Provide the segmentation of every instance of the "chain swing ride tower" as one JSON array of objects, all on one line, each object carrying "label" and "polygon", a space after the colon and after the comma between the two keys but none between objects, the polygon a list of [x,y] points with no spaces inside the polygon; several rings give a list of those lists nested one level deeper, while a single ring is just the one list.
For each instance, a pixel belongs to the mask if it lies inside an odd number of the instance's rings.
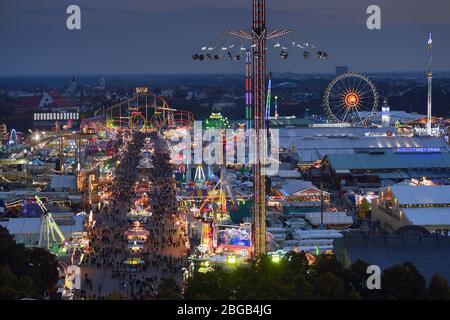
[{"label": "chain swing ride tower", "polygon": [[265,149],[265,139],[266,135],[261,135],[258,133],[266,131],[266,121],[265,117],[266,95],[265,85],[266,79],[266,39],[267,33],[265,19],[265,0],[253,0],[253,26],[252,31],[253,39],[253,59],[252,64],[253,68],[254,116],[255,140],[255,147],[254,154],[255,158],[254,171],[254,205],[252,219],[252,235],[253,253],[255,257],[266,253],[266,225],[265,220],[266,216],[265,179],[265,163],[264,159],[266,154]]},{"label": "chain swing ride tower", "polygon": [[255,132],[254,149],[254,203],[252,219],[252,235],[253,255],[256,257],[266,253],[266,192],[265,187],[266,183],[265,170],[267,153],[266,116],[266,59],[267,41],[276,38],[289,34],[292,30],[274,30],[269,32],[266,27],[266,9],[265,0],[253,0],[252,28],[250,32],[243,30],[231,30],[227,31],[228,34],[239,37],[252,42],[252,49],[251,56],[252,60],[251,78],[252,86],[253,122]]},{"label": "chain swing ride tower", "polygon": [[[266,111],[267,100],[266,81],[267,75],[266,64],[267,44],[272,40],[278,39],[273,48],[279,48],[281,59],[288,59],[288,46],[295,50],[301,50],[304,59],[309,59],[311,50],[315,51],[318,59],[328,59],[328,54],[322,51],[318,51],[316,47],[308,42],[300,43],[294,41],[289,37],[290,43],[284,46],[277,41],[291,33],[289,29],[279,29],[267,30],[266,25],[266,7],[265,0],[252,0],[252,30],[226,30],[213,45],[201,47],[201,53],[192,55],[193,61],[219,60],[223,55],[231,61],[241,61],[241,53],[233,54],[233,50],[245,51],[245,61],[246,71],[245,75],[246,119],[247,129],[251,127],[255,131],[254,139],[247,144],[252,148],[254,159],[248,159],[253,163],[254,173],[254,203],[252,219],[252,237],[253,257],[257,257],[266,253],[266,214],[265,210],[266,204],[266,180],[265,169],[268,153],[267,116]],[[229,45],[227,36],[237,37],[242,41],[240,46],[233,44]],[[242,43],[251,43],[251,48],[245,47]]]},{"label": "chain swing ride tower", "polygon": [[428,135],[432,135],[432,81],[433,77],[432,68],[432,54],[433,42],[431,33],[429,34],[428,47],[428,61],[427,82],[428,86],[427,97],[427,120],[426,127],[427,133]]}]

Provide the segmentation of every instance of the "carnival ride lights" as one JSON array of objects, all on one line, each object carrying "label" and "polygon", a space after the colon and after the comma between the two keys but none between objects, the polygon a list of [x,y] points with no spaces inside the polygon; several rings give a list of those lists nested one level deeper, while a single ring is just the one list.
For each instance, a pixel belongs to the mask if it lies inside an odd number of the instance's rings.
[{"label": "carnival ride lights", "polygon": [[227,206],[227,201],[230,200],[235,209],[237,206],[236,196],[228,182],[225,169],[223,167],[221,171],[221,176],[214,188],[207,191],[207,195],[202,202],[199,208],[194,207],[190,209],[194,213],[194,217],[202,221],[201,245],[199,249],[203,254],[212,254],[217,247],[217,230],[219,222],[228,221],[231,219],[230,218]]},{"label": "carnival ride lights", "polygon": [[[227,30],[222,33],[215,42],[207,46],[200,48],[200,52],[192,55],[193,61],[217,61],[222,59],[239,62],[257,46],[253,43],[252,35],[244,30]],[[291,30],[276,30],[268,36],[268,40],[266,51],[270,46],[277,50],[280,57],[285,60],[290,56],[290,51],[293,54],[300,53],[304,59],[309,59],[313,52],[318,59],[329,59],[329,54],[323,51],[318,50],[316,46],[308,42],[295,40]]]},{"label": "carnival ride lights", "polygon": [[230,125],[227,117],[225,117],[220,113],[212,113],[209,117],[209,118],[205,120],[205,125],[206,129],[226,129],[230,127]]},{"label": "carnival ride lights", "polygon": [[251,250],[251,225],[247,223],[239,226],[235,226],[219,225],[216,227],[224,228],[217,232],[217,248],[216,253],[226,254],[227,253],[232,253],[236,255],[240,256],[244,258],[249,258]]},{"label": "carnival ride lights", "polygon": [[278,109],[278,96],[275,96],[275,112],[274,117],[276,120],[279,116]]},{"label": "carnival ride lights", "polygon": [[198,272],[203,273],[205,273],[210,272],[215,270],[210,266],[210,265],[209,261],[204,261],[200,262],[200,267],[198,268]]},{"label": "carnival ride lights", "polygon": [[[311,51],[315,51],[319,58],[326,59],[329,55],[321,51],[317,51],[316,46],[306,42],[299,42],[292,40],[291,30],[278,30],[268,31],[266,27],[266,11],[265,0],[253,0],[252,30],[230,30],[223,32],[214,43],[201,48],[202,53],[192,56],[195,61],[208,60],[208,54],[217,61],[224,55],[230,60],[239,61],[242,53],[247,53],[251,50],[252,62],[252,93],[254,128],[257,132],[266,130],[265,108],[266,98],[266,52],[269,46],[279,50],[282,58],[287,59],[289,50],[302,52],[305,58],[309,57]],[[254,181],[253,238],[253,254],[257,256],[266,253],[266,241],[265,212],[266,208],[265,171],[266,162],[264,157],[254,164]],[[254,154],[266,155],[266,139],[261,140],[257,133],[254,143]],[[280,44],[287,38],[289,38],[289,42],[284,45]],[[229,39],[240,40],[234,43]],[[246,68],[249,65],[246,58]]]},{"label": "carnival ride lights", "polygon": [[204,172],[203,167],[201,164],[198,164],[196,168],[195,176],[194,177],[194,181],[198,183],[204,183],[206,181],[206,177]]},{"label": "carnival ride lights", "polygon": [[272,262],[277,263],[279,263],[281,261],[281,257],[279,255],[275,254],[276,255],[272,255],[271,258]]},{"label": "carnival ride lights", "polygon": [[329,118],[334,122],[343,124],[348,122],[352,125],[369,125],[375,114],[378,108],[378,94],[374,83],[367,77],[361,74],[352,72],[339,75],[330,83],[325,92],[324,99],[324,103],[325,111]]},{"label": "carnival ride lights", "polygon": [[149,231],[143,228],[138,221],[133,222],[133,223],[131,228],[124,233],[129,241],[137,241],[139,240],[146,241],[149,235]]},{"label": "carnival ride lights", "polygon": [[145,127],[146,121],[145,117],[143,116],[141,112],[133,112],[130,117],[130,123],[129,125],[131,129],[138,130],[139,130]]},{"label": "carnival ride lights", "polygon": [[55,254],[62,254],[66,253],[64,246],[65,238],[58,226],[54,220],[51,213],[48,210],[42,201],[38,196],[35,196],[36,201],[41,209],[43,213],[41,216],[41,221],[40,226],[38,246],[41,248],[44,248]]},{"label": "carnival ride lights", "polygon": [[233,266],[237,264],[237,257],[235,255],[231,255],[226,257],[226,261],[227,265]]},{"label": "carnival ride lights", "polygon": [[120,102],[113,106],[101,111],[106,115],[106,121],[107,129],[127,129],[138,130],[153,129],[158,130],[175,128],[180,127],[192,127],[194,120],[192,113],[171,108],[165,99],[152,93],[148,87],[137,87],[135,95],[128,99]]}]

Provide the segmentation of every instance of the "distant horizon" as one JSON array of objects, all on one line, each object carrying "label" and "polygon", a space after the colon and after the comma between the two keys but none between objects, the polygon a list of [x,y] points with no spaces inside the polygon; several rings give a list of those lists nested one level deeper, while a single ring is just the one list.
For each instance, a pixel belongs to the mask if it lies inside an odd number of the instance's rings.
[{"label": "distant horizon", "polygon": [[[118,0],[76,0],[81,10],[81,30],[69,31],[66,26],[66,7],[74,3],[68,0],[39,0],[6,0],[0,2],[0,75],[9,77],[107,74],[111,75],[138,74],[196,75],[201,74],[239,74],[244,71],[244,64],[229,63],[228,58],[217,61],[193,61],[192,55],[201,52],[202,47],[234,44],[249,49],[251,45],[224,35],[224,30],[245,28],[249,30],[251,23],[251,1],[235,0],[173,0],[164,2],[155,0],[130,0],[126,3]],[[267,2],[267,28],[291,28],[293,32],[289,36],[268,42],[268,59],[267,70],[305,74],[333,74],[335,66],[346,65],[352,70],[364,73],[378,73],[404,70],[400,72],[425,72],[428,63],[427,44],[429,33],[433,34],[434,47],[432,68],[434,72],[450,70],[450,61],[447,57],[450,50],[450,23],[448,16],[450,5],[449,0],[378,0],[377,4],[381,10],[381,30],[368,30],[366,23],[368,6],[374,3],[370,0],[327,0],[317,1],[277,0]],[[310,59],[303,59],[303,50],[291,45],[308,43],[329,54],[329,59],[323,60],[311,55]],[[289,58],[281,60],[279,50],[275,48],[275,41],[288,49]]]},{"label": "distant horizon", "polygon": [[[59,73],[37,74],[18,74],[14,75],[10,74],[0,74],[0,78],[28,78],[51,77],[98,77],[105,76],[103,77],[113,76],[115,77],[120,76],[128,77],[126,76],[240,76],[245,77],[244,71],[243,73],[235,72],[199,73],[188,72],[184,73],[151,73],[145,72],[147,73]],[[363,72],[349,69],[349,72],[354,72],[364,74],[422,74],[420,73],[426,74],[426,70],[416,71],[371,71]],[[289,74],[298,76],[319,75],[336,75],[335,71],[329,72],[309,72],[303,73],[287,71],[271,71],[275,75]],[[438,71],[433,71],[433,75],[446,74],[450,74],[450,70],[442,70]]]}]

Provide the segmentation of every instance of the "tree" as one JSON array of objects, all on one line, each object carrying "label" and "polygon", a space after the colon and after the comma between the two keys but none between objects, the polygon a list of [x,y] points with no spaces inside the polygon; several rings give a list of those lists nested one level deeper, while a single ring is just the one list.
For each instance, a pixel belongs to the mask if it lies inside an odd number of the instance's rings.
[{"label": "tree", "polygon": [[27,263],[28,267],[25,274],[32,278],[39,292],[43,292],[53,286],[57,282],[58,278],[58,272],[57,270],[58,264],[55,258],[55,256],[48,251],[42,248],[35,248],[26,250],[27,256]]},{"label": "tree", "polygon": [[6,265],[10,266],[13,273],[22,274],[26,273],[26,259],[25,248],[21,245],[16,244],[12,236],[8,233],[7,229],[0,226],[0,266]]},{"label": "tree", "polygon": [[419,300],[425,298],[426,294],[426,282],[424,278],[410,262],[403,262],[405,263],[396,265],[384,270],[381,283],[385,299],[414,300]]},{"label": "tree", "polygon": [[314,281],[314,290],[316,299],[325,300],[344,300],[346,297],[344,289],[344,283],[341,279],[330,272],[327,272],[318,276]]},{"label": "tree", "polygon": [[213,271],[205,273],[196,273],[188,281],[184,295],[185,299],[238,300],[254,299],[258,300],[271,299],[295,299],[308,300],[312,299],[331,300],[388,299],[422,299],[426,297],[443,299],[448,298],[448,285],[442,277],[435,276],[427,291],[424,278],[411,263],[406,262],[385,270],[382,276],[382,290],[368,290],[366,284],[368,263],[358,260],[347,270],[331,255],[322,255],[318,256],[314,265],[310,265],[304,253],[289,252],[280,261],[274,262],[270,257],[264,256],[257,261],[249,264],[239,266],[233,270],[226,270],[217,268]]},{"label": "tree", "polygon": [[28,249],[21,244],[17,244],[5,228],[0,227],[0,267],[2,271],[0,282],[1,298],[17,299],[24,298],[43,298],[45,291],[54,285],[57,281],[58,276],[57,267],[57,262],[54,255],[45,250],[40,248]]},{"label": "tree", "polygon": [[158,288],[158,299],[169,300],[177,300],[182,299],[181,289],[180,288],[176,281],[172,278],[163,278]]},{"label": "tree", "polygon": [[12,300],[19,299],[27,297],[29,298],[35,296],[35,287],[31,278],[26,276],[22,277],[17,277],[11,270],[9,266],[0,266],[0,300]]},{"label": "tree", "polygon": [[317,258],[316,262],[314,266],[314,271],[319,275],[321,275],[327,273],[332,273],[336,275],[341,274],[343,270],[343,269],[342,265],[338,262],[335,255],[328,255],[322,254],[317,257]]},{"label": "tree", "polygon": [[230,275],[226,272],[220,269],[218,269],[212,272],[202,273],[196,272],[193,277],[189,279],[187,283],[187,287],[184,293],[185,299],[192,300],[226,300],[231,298],[232,294],[230,283]]},{"label": "tree", "polygon": [[293,299],[306,300],[310,300],[314,298],[314,287],[304,274],[299,273],[291,279],[291,281],[294,291],[295,295]]},{"label": "tree", "polygon": [[123,293],[115,291],[113,292],[109,295],[108,300],[125,300],[126,298]]},{"label": "tree", "polygon": [[359,212],[359,217],[362,219],[366,219],[367,215],[370,211],[370,205],[367,199],[365,198],[363,198],[361,202],[361,204]]},{"label": "tree", "polygon": [[440,275],[436,273],[431,279],[428,287],[427,294],[427,299],[434,300],[450,300],[450,289],[447,280]]}]

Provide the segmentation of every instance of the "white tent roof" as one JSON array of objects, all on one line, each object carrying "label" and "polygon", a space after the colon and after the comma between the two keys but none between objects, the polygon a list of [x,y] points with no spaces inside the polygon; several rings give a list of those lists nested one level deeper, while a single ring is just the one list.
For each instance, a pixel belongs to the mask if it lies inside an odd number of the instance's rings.
[{"label": "white tent roof", "polygon": [[283,184],[282,185],[279,191],[285,196],[289,196],[297,192],[305,190],[310,188],[314,188],[318,189],[309,181],[299,180],[289,180],[289,181]]},{"label": "white tent roof", "polygon": [[301,173],[294,169],[295,170],[285,170],[279,169],[277,173],[277,176],[284,178],[299,178],[301,177]]},{"label": "white tent roof", "polygon": [[450,226],[450,207],[432,207],[430,208],[407,208],[401,209],[404,215],[412,224],[422,226]]},{"label": "white tent roof", "polygon": [[[12,218],[5,221],[0,222],[0,225],[7,229],[10,234],[13,235],[39,234],[41,219],[39,218]],[[65,237],[71,237],[75,233],[79,233],[83,232],[83,216],[75,216],[75,225],[68,225],[58,226]]]},{"label": "white tent roof", "polygon": [[0,222],[0,226],[1,225],[8,230],[8,231],[11,235],[24,234],[35,234],[39,233],[40,222],[41,218],[13,218],[15,219],[10,219],[7,221]]},{"label": "white tent roof", "polygon": [[43,161],[36,159],[32,161],[30,161],[29,165],[36,166],[42,166],[46,164]]},{"label": "white tent roof", "polygon": [[[395,197],[402,206],[407,204],[411,205],[430,204],[450,204],[450,185],[434,186],[422,186],[400,185],[393,185],[391,189]],[[450,207],[446,209],[450,211]]]},{"label": "white tent roof", "polygon": [[76,177],[72,175],[53,175],[51,181],[51,188],[56,189],[76,189]]},{"label": "white tent roof", "polygon": [[[353,224],[353,219],[350,215],[349,217],[345,212],[324,212],[323,215],[323,221],[325,225],[349,225]],[[305,219],[313,225],[318,227],[321,223],[321,213],[319,212],[310,212],[305,215]]]}]

